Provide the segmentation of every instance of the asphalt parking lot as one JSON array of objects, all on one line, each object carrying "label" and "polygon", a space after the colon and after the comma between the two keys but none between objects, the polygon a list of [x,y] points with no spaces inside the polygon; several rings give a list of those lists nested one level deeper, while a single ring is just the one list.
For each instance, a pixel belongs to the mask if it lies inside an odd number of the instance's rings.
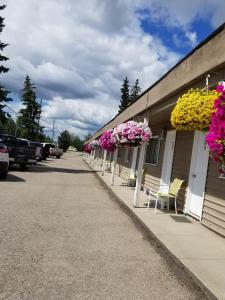
[{"label": "asphalt parking lot", "polygon": [[204,299],[200,292],[178,272],[174,272],[171,267],[144,236],[131,220],[111,198],[109,194],[99,182],[94,174],[83,161],[79,153],[73,152],[64,155],[60,160],[50,159],[33,167],[28,171],[24,172],[14,169],[9,174],[7,180],[0,182],[0,299],[55,299]]}]

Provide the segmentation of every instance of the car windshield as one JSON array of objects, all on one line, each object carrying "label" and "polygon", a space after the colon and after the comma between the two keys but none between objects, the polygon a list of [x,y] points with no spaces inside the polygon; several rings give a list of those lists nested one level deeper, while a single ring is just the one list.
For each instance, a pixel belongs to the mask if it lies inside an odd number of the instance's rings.
[{"label": "car windshield", "polygon": [[1,140],[5,143],[13,145],[17,145],[18,143],[18,141],[16,137],[12,136],[2,135],[1,137],[0,135]]},{"label": "car windshield", "polygon": [[6,147],[4,143],[1,141],[0,142],[0,149],[4,149]]},{"label": "car windshield", "polygon": [[27,146],[28,145],[28,141],[27,140],[19,139],[18,138],[19,145],[23,146]]},{"label": "car windshield", "polygon": [[30,146],[35,147],[42,147],[42,145],[40,143],[36,142],[30,142]]}]

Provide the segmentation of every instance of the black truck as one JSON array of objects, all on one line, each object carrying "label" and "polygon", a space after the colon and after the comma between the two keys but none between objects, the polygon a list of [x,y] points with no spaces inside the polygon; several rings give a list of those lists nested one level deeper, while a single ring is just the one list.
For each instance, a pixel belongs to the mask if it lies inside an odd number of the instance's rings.
[{"label": "black truck", "polygon": [[32,164],[36,163],[36,147],[34,147],[30,146],[25,143],[23,143],[13,135],[1,134],[0,133],[0,138],[4,143],[7,146],[9,154],[9,164],[12,165],[14,164],[19,165],[22,170],[27,170]]}]

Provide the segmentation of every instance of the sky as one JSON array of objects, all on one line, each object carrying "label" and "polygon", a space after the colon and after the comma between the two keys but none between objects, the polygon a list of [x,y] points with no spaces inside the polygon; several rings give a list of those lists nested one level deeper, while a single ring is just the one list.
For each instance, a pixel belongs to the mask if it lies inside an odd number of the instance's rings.
[{"label": "sky", "polygon": [[131,86],[138,77],[142,92],[156,81],[199,43],[224,22],[225,0],[219,0],[85,0],[81,1],[69,0],[0,0],[1,4],[8,5],[1,15],[5,18],[5,27],[0,37],[1,40],[9,44],[4,50],[4,54],[10,58],[7,64],[11,70],[0,78],[2,84],[11,91],[11,97],[15,100],[8,105],[17,112],[21,107],[21,91],[26,74],[30,76],[32,81],[36,86],[38,100],[43,99],[41,124],[45,127],[45,132],[51,136],[53,119],[55,119],[56,135],[66,129],[81,137],[96,131],[117,114],[120,100],[120,89],[123,79],[127,76]]}]

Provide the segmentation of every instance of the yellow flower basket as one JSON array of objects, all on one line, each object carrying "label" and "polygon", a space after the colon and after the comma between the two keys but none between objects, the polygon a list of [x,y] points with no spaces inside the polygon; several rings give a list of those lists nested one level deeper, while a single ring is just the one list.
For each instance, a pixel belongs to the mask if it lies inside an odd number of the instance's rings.
[{"label": "yellow flower basket", "polygon": [[211,118],[211,114],[213,111],[213,106],[214,102],[218,97],[219,93],[214,90],[210,91],[203,90],[199,89],[190,89],[189,91],[180,97],[179,97],[175,107],[171,115],[171,122],[172,126],[178,130],[192,131],[197,130],[203,130],[209,127],[210,122]]}]

